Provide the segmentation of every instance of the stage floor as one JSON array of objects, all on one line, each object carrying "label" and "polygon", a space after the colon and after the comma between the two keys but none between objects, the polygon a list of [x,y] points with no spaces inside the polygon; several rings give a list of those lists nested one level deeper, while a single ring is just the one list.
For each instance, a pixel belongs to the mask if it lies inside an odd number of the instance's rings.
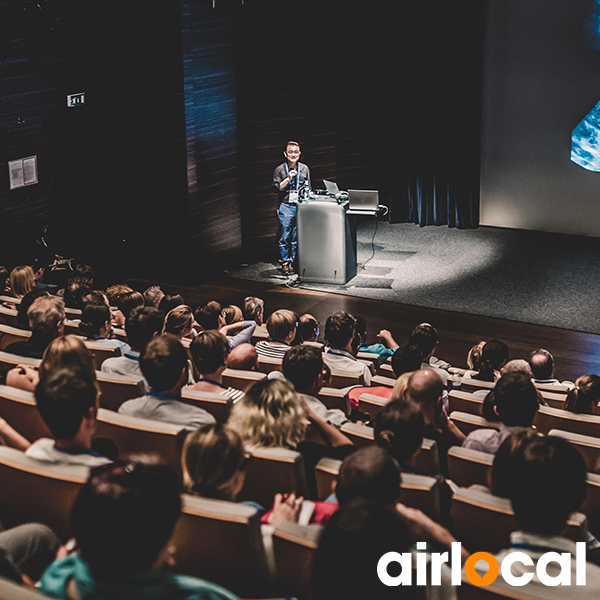
[{"label": "stage floor", "polygon": [[[393,224],[368,221],[358,225],[358,275],[343,286],[299,282],[299,288],[492,317],[600,334],[599,300],[600,296],[600,239],[539,232],[481,227],[477,229],[461,230],[445,227],[420,227],[413,224]],[[276,264],[258,262],[231,274],[237,278],[276,285],[291,283],[280,272]]]}]

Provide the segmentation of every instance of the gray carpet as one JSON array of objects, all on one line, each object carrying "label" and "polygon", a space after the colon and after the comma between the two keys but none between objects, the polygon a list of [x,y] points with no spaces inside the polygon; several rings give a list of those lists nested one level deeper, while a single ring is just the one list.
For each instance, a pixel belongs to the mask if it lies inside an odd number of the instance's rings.
[{"label": "gray carpet", "polygon": [[[370,221],[358,225],[358,275],[344,286],[307,283],[300,283],[300,288],[397,302],[566,328],[600,334],[599,300],[600,296],[600,243],[598,239],[547,233],[482,227],[472,230],[459,230],[446,227],[419,227],[413,224],[377,223]],[[284,285],[287,279],[281,275],[276,264],[258,263],[231,274],[235,277]]]}]

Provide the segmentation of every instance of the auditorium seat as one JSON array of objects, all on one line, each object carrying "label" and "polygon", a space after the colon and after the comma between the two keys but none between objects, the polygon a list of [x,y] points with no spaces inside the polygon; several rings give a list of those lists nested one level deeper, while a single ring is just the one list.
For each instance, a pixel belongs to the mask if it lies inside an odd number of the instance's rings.
[{"label": "auditorium seat", "polygon": [[16,327],[17,325],[17,311],[6,307],[0,304],[0,323],[5,324],[9,326]]},{"label": "auditorium seat", "polygon": [[231,399],[221,394],[190,389],[191,388],[182,388],[181,397],[183,401],[189,404],[203,409],[213,415],[218,422],[225,423],[229,417],[230,409]]},{"label": "auditorium seat", "polygon": [[183,427],[177,425],[125,415],[109,410],[101,408],[98,411],[96,437],[104,437],[113,441],[118,448],[120,458],[127,454],[155,454],[159,456],[161,461],[180,472],[180,461],[179,433]]},{"label": "auditorium seat", "polygon": [[276,593],[301,600],[312,600],[311,584],[312,568],[315,552],[318,547],[323,530],[322,526],[316,524],[305,526],[289,522],[282,522],[275,529],[273,533],[273,548],[277,573],[276,588]]},{"label": "auditorium seat", "polygon": [[7,295],[0,295],[0,302],[2,303],[6,302],[7,303],[11,303],[17,305],[21,303],[21,300],[22,299]]},{"label": "auditorium seat", "polygon": [[588,526],[591,533],[596,537],[600,537],[600,475],[593,473],[587,473],[586,479],[587,489],[587,493],[586,498],[580,510],[585,514],[588,519]]},{"label": "auditorium seat", "polygon": [[336,481],[342,462],[341,460],[326,457],[321,459],[320,459],[315,468],[315,476],[318,500],[323,501],[333,493],[334,489],[334,482]]},{"label": "auditorium seat", "polygon": [[96,376],[100,389],[99,403],[101,407],[118,412],[119,408],[125,401],[142,396],[145,392],[144,385],[137,376],[122,375],[107,373],[100,371],[96,371]]},{"label": "auditorium seat", "polygon": [[263,373],[268,374],[273,371],[282,371],[282,360],[280,359],[270,358],[258,356],[258,370]]},{"label": "auditorium seat", "polygon": [[20,364],[24,364],[36,367],[40,367],[41,359],[25,357],[0,351],[0,376],[4,376],[11,369]]},{"label": "auditorium seat", "polygon": [[246,469],[245,483],[238,500],[249,500],[257,502],[267,509],[271,507],[276,493],[289,493],[294,492],[307,498],[308,494],[303,457],[298,451],[281,448],[247,448],[252,456]]},{"label": "auditorium seat", "polygon": [[70,535],[68,523],[73,502],[81,487],[88,477],[89,468],[81,466],[63,466],[43,463],[28,457],[24,453],[12,448],[0,446],[0,511],[0,516],[5,527],[18,523],[36,521],[46,524],[56,531],[64,542]]},{"label": "auditorium seat", "polygon": [[341,427],[341,432],[345,434],[354,444],[357,447],[361,447],[373,444],[374,442],[374,428],[350,422],[346,422]]},{"label": "auditorium seat", "polygon": [[483,428],[490,428],[498,430],[500,426],[499,422],[488,421],[483,417],[459,411],[453,411],[449,417],[460,430],[463,434],[467,435],[472,431]]},{"label": "auditorium seat", "polygon": [[21,329],[0,323],[0,351],[4,351],[8,345],[14,342],[22,342],[26,341],[31,337],[32,333],[31,331]]},{"label": "auditorium seat", "polygon": [[223,380],[223,385],[226,387],[231,387],[245,392],[256,382],[264,379],[265,373],[258,371],[250,371],[226,368],[222,374]]},{"label": "auditorium seat", "polygon": [[439,465],[439,454],[437,444],[437,442],[431,439],[423,438],[421,446],[417,451],[407,462],[408,466],[412,468],[415,473],[434,476],[440,474]]},{"label": "auditorium seat", "polygon": [[494,382],[481,381],[474,379],[466,378],[462,377],[460,391],[472,392],[477,391],[484,390],[488,391],[494,388],[495,384]]},{"label": "auditorium seat", "polygon": [[483,404],[483,399],[474,395],[469,392],[451,390],[448,395],[449,405],[448,413],[450,414],[454,411],[462,412],[477,415],[481,415],[481,408]]},{"label": "auditorium seat", "polygon": [[110,348],[103,344],[103,343],[91,340],[84,340],[85,345],[91,353],[94,366],[97,371],[100,371],[102,363],[108,358],[122,355],[117,348]]},{"label": "auditorium seat", "polygon": [[3,577],[0,577],[0,600],[43,600],[47,596],[42,596],[38,591],[28,588],[23,585]]},{"label": "auditorium seat", "polygon": [[8,386],[0,385],[0,416],[19,433],[31,442],[43,437],[53,437],[37,409],[36,401],[33,393]]},{"label": "auditorium seat", "polygon": [[379,367],[377,374],[383,377],[391,379],[397,379],[397,378],[393,370],[392,365],[388,362],[383,362]]},{"label": "auditorium seat", "polygon": [[540,407],[537,412],[534,419],[534,424],[542,433],[547,434],[550,430],[555,429],[576,433],[593,437],[600,437],[600,416],[573,413],[569,411],[548,407]]},{"label": "auditorium seat", "polygon": [[548,432],[549,436],[559,437],[568,441],[577,448],[582,455],[585,461],[587,471],[593,473],[600,473],[600,438],[593,437],[554,429]]},{"label": "auditorium seat", "polygon": [[354,375],[339,373],[332,372],[329,382],[329,387],[341,389],[351,386],[364,385],[363,376],[361,375]]},{"label": "auditorium seat", "polygon": [[367,364],[371,364],[376,373],[380,365],[380,358],[379,354],[370,352],[358,351],[356,357],[361,361]]},{"label": "auditorium seat", "polygon": [[345,392],[341,388],[327,387],[322,387],[318,393],[318,397],[325,405],[328,409],[332,409],[336,408],[341,410],[348,415],[350,414],[350,404]]},{"label": "auditorium seat", "polygon": [[171,542],[176,548],[176,572],[203,578],[221,585],[242,597],[251,598],[268,597],[272,592],[272,584],[270,580],[260,527],[260,516],[255,507],[233,502],[203,498],[182,494],[182,514],[176,524]]},{"label": "auditorium seat", "polygon": [[449,448],[447,455],[449,478],[460,487],[468,487],[474,484],[489,485],[489,478],[494,457],[494,455],[467,448],[457,446],[453,446]]},{"label": "auditorium seat", "polygon": [[253,334],[250,342],[254,345],[259,341],[264,340],[264,341],[268,340],[269,336],[268,332],[265,325],[261,325],[256,327]]},{"label": "auditorium seat", "polygon": [[389,387],[393,388],[397,380],[392,378],[387,377],[383,377],[379,375],[377,375],[372,378],[371,383],[372,386],[380,386]]},{"label": "auditorium seat", "polygon": [[[510,533],[519,529],[514,517],[510,499],[501,498],[479,489],[460,488],[454,492],[451,509],[451,518],[456,538],[471,552],[484,551],[495,553],[509,546]],[[581,513],[571,513],[566,528],[561,534],[575,541],[584,541],[585,531],[587,524],[585,516]]]},{"label": "auditorium seat", "polygon": [[390,400],[373,394],[363,393],[359,398],[359,405],[358,410],[368,414],[371,418],[372,421],[378,413],[390,402]]}]

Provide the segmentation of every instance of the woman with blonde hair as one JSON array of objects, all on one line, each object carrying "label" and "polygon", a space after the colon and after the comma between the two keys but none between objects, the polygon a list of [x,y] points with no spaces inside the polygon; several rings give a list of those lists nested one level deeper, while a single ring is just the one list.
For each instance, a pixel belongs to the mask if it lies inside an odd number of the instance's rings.
[{"label": "woman with blonde hair", "polygon": [[179,305],[168,312],[165,318],[165,333],[171,334],[175,336],[179,339],[188,338],[188,339],[193,337],[193,327],[195,323],[192,309],[186,305]]},{"label": "woman with blonde hair", "polygon": [[597,406],[600,399],[600,376],[592,374],[579,377],[575,382],[575,386],[568,393],[565,404],[564,409],[571,412],[585,414],[600,414],[600,407]]},{"label": "woman with blonde hair", "polygon": [[17,298],[22,298],[34,288],[35,284],[35,279],[32,267],[26,265],[18,266],[11,271],[9,279],[13,296]]},{"label": "woman with blonde hair", "polygon": [[237,306],[233,305],[229,305],[223,308],[222,315],[225,320],[225,324],[228,325],[239,322],[243,321],[243,315],[242,310]]}]

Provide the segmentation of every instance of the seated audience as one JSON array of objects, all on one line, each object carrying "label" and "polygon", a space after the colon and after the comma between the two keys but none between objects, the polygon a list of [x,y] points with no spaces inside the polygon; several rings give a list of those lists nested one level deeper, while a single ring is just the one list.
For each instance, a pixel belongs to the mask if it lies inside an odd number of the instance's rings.
[{"label": "seated audience", "polygon": [[[530,574],[528,582],[518,589],[525,595],[543,598],[549,597],[549,588],[539,579],[536,568],[538,560],[547,552],[570,553],[570,560],[566,563],[571,584],[575,586],[575,542],[562,536],[569,514],[579,509],[586,496],[586,467],[583,459],[577,450],[566,441],[557,437],[531,434],[522,436],[518,444],[513,444],[512,435],[500,447],[495,461],[501,466],[503,473],[498,472],[498,465],[493,470],[493,479],[499,480],[500,488],[493,491],[510,499],[519,530],[511,534],[511,547],[501,551],[495,557],[499,563],[517,548],[532,559],[533,565],[527,566],[521,561],[513,561],[511,569],[513,576],[519,577]],[[597,596],[600,585],[600,566],[585,561],[586,586],[573,587],[572,591],[580,598],[593,598]],[[546,564],[545,571],[550,578],[564,577],[564,560],[560,563],[551,561]],[[510,591],[515,590],[499,576],[488,590],[500,589]],[[561,598],[571,593],[564,588]],[[487,571],[487,564],[481,573]],[[553,592],[551,597],[559,597]]]},{"label": "seated audience", "polygon": [[243,320],[254,320],[258,326],[263,325],[264,309],[264,300],[257,297],[247,296],[244,301],[243,314]]},{"label": "seated audience", "polygon": [[222,311],[223,318],[225,319],[225,324],[228,325],[239,322],[243,321],[243,315],[242,310],[237,306],[233,305],[229,305],[224,307]]},{"label": "seated audience", "polygon": [[93,470],[88,481],[81,490],[72,508],[71,527],[77,542],[78,550],[55,562],[46,571],[40,581],[40,593],[64,600],[76,598],[132,599],[225,600],[238,600],[235,595],[216,585],[193,577],[177,575],[160,569],[168,565],[173,566],[174,548],[168,544],[180,512],[179,485],[175,473],[166,466],[129,462],[121,462]]},{"label": "seated audience", "polygon": [[539,349],[532,352],[529,359],[529,364],[536,384],[551,385],[562,385],[558,380],[554,378],[554,360],[551,353],[544,349]]},{"label": "seated audience", "polygon": [[97,428],[98,391],[93,370],[86,369],[81,365],[72,365],[43,373],[35,390],[35,394],[38,411],[52,434],[53,438],[39,438],[26,451],[26,455],[44,462],[88,466],[92,467],[109,463],[110,459],[92,450],[92,440]]},{"label": "seated audience", "polygon": [[504,366],[509,360],[509,351],[508,347],[505,343],[498,340],[491,340],[484,345],[482,352],[480,369],[477,371],[468,371],[464,373],[463,377],[482,381],[493,382],[497,381],[500,377]]},{"label": "seated audience", "polygon": [[192,311],[190,307],[186,305],[179,305],[170,311],[165,318],[165,326],[164,333],[171,334],[181,340],[185,338],[188,339],[193,338],[195,333],[193,329],[194,323],[194,319]]},{"label": "seated audience", "polygon": [[243,343],[249,343],[256,328],[256,322],[252,321],[245,321],[228,324],[227,326],[221,305],[215,301],[211,301],[195,310],[194,316],[196,321],[205,331],[212,330],[218,330],[226,336],[230,347],[233,348]]},{"label": "seated audience", "polygon": [[298,324],[295,313],[286,309],[280,309],[271,314],[267,320],[266,324],[269,335],[269,340],[260,340],[256,345],[256,349],[260,358],[282,359],[286,353],[291,347],[291,344],[295,338]]},{"label": "seated audience", "polygon": [[371,369],[373,364],[368,365],[357,359],[353,353],[352,344],[355,334],[356,321],[353,316],[345,312],[341,311],[329,317],[326,322],[325,339],[328,345],[322,358],[332,372],[345,375],[356,375],[361,377],[365,386],[370,386],[372,375]]},{"label": "seated audience", "polygon": [[[321,419],[311,411],[297,394],[292,384],[286,380],[272,379],[264,379],[252,385],[241,399],[233,406],[228,425],[239,434],[248,448],[257,447],[276,447],[296,450],[303,454],[309,490],[311,497],[316,497],[316,484],[314,476],[314,468],[319,459],[326,456],[342,459],[355,449],[351,441],[335,427]],[[306,441],[307,420],[323,439],[326,445]]]},{"label": "seated audience", "polygon": [[119,412],[123,414],[180,425],[187,429],[196,429],[202,425],[215,422],[214,416],[201,408],[185,403],[181,398],[181,390],[186,385],[188,378],[188,365],[187,352],[178,339],[170,335],[163,335],[152,338],[142,351],[140,358],[140,368],[151,389],[149,393],[139,398],[128,400],[120,406]]},{"label": "seated audience", "polygon": [[87,340],[96,342],[109,349],[113,349],[122,356],[125,352],[129,351],[129,347],[126,343],[116,339],[111,339],[114,332],[111,316],[111,309],[105,304],[87,304],[82,312],[79,328],[80,332],[85,335]]},{"label": "seated audience", "polygon": [[467,356],[467,365],[469,370],[479,371],[481,367],[481,360],[483,348],[485,344],[485,341],[480,341],[479,343],[471,348]]},{"label": "seated audience", "polygon": [[164,295],[160,301],[158,307],[165,315],[173,309],[179,306],[185,304],[182,296],[178,294],[175,295]]},{"label": "seated audience", "polygon": [[394,353],[391,359],[391,365],[395,375],[399,377],[403,374],[409,372],[413,372],[421,368],[423,361],[423,354],[420,349],[416,344],[407,344],[401,348],[398,348]]},{"label": "seated audience", "polygon": [[114,357],[104,360],[101,367],[102,372],[123,375],[138,376],[144,383],[148,394],[150,388],[142,373],[139,360],[141,351],[152,338],[162,333],[164,321],[163,313],[156,308],[148,307],[139,307],[132,310],[125,324],[127,339],[130,349],[121,357]]},{"label": "seated audience", "polygon": [[531,427],[538,408],[538,399],[537,392],[530,378],[521,373],[503,374],[496,384],[494,390],[494,411],[500,419],[500,429],[478,429],[470,433],[463,442],[463,447],[489,453],[494,455],[502,443],[516,428]]},{"label": "seated audience", "polygon": [[82,299],[83,306],[90,304],[104,304],[110,307],[110,304],[105,292],[98,290],[91,290],[83,294]]},{"label": "seated audience", "polygon": [[227,364],[228,368],[240,370],[253,371],[258,371],[258,353],[255,347],[249,343],[244,343],[232,348],[228,356]]},{"label": "seated audience", "polygon": [[229,348],[227,340],[223,334],[216,330],[202,331],[194,340],[190,346],[190,351],[194,365],[200,374],[200,379],[188,388],[190,389],[224,395],[234,401],[244,395],[243,391],[229,387],[223,386],[223,372],[227,367]]},{"label": "seated audience", "polygon": [[10,344],[4,350],[9,353],[32,358],[41,358],[46,348],[52,340],[64,333],[64,323],[65,319],[64,304],[62,300],[54,296],[43,296],[34,300],[27,313],[32,334],[30,338],[24,341],[17,341]]},{"label": "seated audience", "polygon": [[145,304],[143,295],[139,292],[133,290],[119,296],[116,301],[117,315],[117,319],[119,322],[119,327],[123,327],[127,318],[133,309],[139,307],[144,306]]},{"label": "seated audience", "polygon": [[301,345],[292,347],[284,356],[282,370],[286,379],[292,383],[300,397],[315,415],[337,427],[350,420],[347,415],[340,409],[328,409],[316,396],[323,385],[324,367],[322,352],[318,348]]},{"label": "seated audience", "polygon": [[63,293],[63,297],[66,307],[76,309],[82,309],[84,304],[83,297],[91,292],[91,288],[88,280],[80,277],[72,276],[67,283],[67,285],[64,289]]},{"label": "seated audience", "polygon": [[360,317],[356,317],[357,324],[355,334],[358,338],[359,345],[357,351],[379,354],[381,362],[384,362],[393,355],[399,345],[394,339],[391,333],[387,330],[380,330],[377,337],[381,339],[384,343],[380,343],[369,345],[367,343],[367,324],[364,318]]},{"label": "seated audience", "polygon": [[411,333],[408,340],[409,344],[417,346],[423,355],[423,359],[422,368],[431,368],[440,376],[445,386],[448,384],[448,373],[447,369],[451,366],[449,363],[438,358],[433,355],[439,343],[437,330],[431,325],[427,323],[420,323]]},{"label": "seated audience", "polygon": [[33,302],[38,298],[44,296],[49,296],[50,294],[45,290],[35,288],[25,295],[17,306],[17,328],[25,330],[30,330],[28,311]]},{"label": "seated audience", "polygon": [[426,368],[415,371],[409,380],[405,395],[405,399],[416,404],[423,416],[425,424],[424,437],[435,440],[438,448],[440,469],[441,474],[448,478],[447,453],[449,448],[453,445],[461,445],[465,439],[464,435],[449,418],[443,405],[443,398],[444,384],[435,370]]},{"label": "seated audience", "polygon": [[600,414],[600,408],[598,404],[600,400],[600,376],[591,374],[580,377],[575,381],[575,385],[568,393],[565,404],[564,409],[571,412],[585,414]]},{"label": "seated audience", "polygon": [[[242,440],[236,432],[224,425],[218,423],[202,427],[186,436],[182,451],[182,467],[184,491],[189,494],[210,498],[235,502],[244,485],[245,477],[245,468],[251,457],[245,450]],[[292,494],[284,498],[280,493],[275,496],[274,509],[269,515],[268,524],[275,525],[283,521],[297,521],[304,498]],[[249,504],[264,513],[266,509],[254,502],[244,501],[243,504]]]},{"label": "seated audience", "polygon": [[26,265],[14,267],[10,273],[9,279],[12,296],[21,299],[28,293],[34,289],[35,285],[35,279],[32,267]]},{"label": "seated audience", "polygon": [[502,375],[516,372],[521,373],[531,379],[534,378],[529,364],[527,360],[521,359],[514,359],[507,362],[502,369]]},{"label": "seated audience", "polygon": [[123,327],[126,319],[122,312],[118,308],[119,303],[124,296],[134,291],[133,289],[126,285],[121,284],[117,284],[107,288],[106,293],[111,310],[113,326],[119,328]]},{"label": "seated audience", "polygon": [[318,340],[320,330],[319,328],[320,324],[316,318],[307,313],[300,316],[299,321],[298,330],[302,343],[306,343],[319,345]]},{"label": "seated audience", "polygon": [[154,285],[146,289],[143,294],[145,303],[145,305],[149,307],[158,308],[160,302],[165,295],[164,293],[158,285]]}]

